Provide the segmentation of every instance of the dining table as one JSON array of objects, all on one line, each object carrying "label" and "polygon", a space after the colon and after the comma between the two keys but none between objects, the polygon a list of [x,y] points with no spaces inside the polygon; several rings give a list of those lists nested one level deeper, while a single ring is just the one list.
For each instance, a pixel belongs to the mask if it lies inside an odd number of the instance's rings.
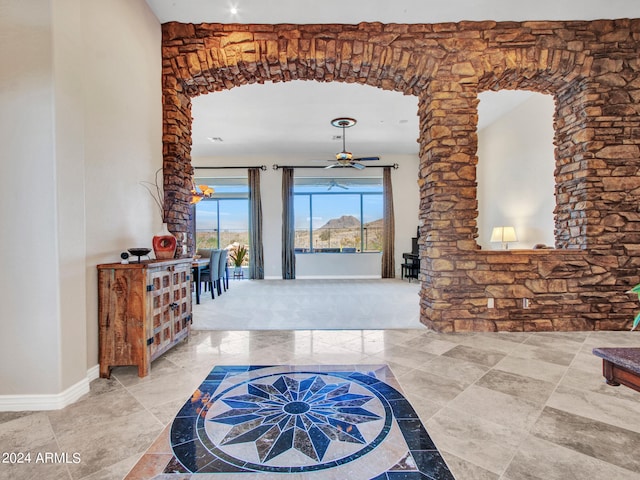
[{"label": "dining table", "polygon": [[196,296],[196,304],[200,304],[201,283],[200,279],[202,270],[209,267],[210,263],[210,258],[198,258],[192,260],[192,276],[194,284],[194,288]]}]

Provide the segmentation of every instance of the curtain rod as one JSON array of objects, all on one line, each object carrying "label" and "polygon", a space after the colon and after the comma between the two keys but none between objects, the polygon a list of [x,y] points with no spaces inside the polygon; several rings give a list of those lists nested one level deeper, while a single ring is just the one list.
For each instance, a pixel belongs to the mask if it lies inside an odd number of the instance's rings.
[{"label": "curtain rod", "polygon": [[[327,167],[323,166],[299,165],[298,166],[294,165],[279,165],[275,164],[272,166],[273,170],[276,170],[284,168],[303,169],[327,169]],[[367,166],[367,168],[382,168],[389,167],[395,170],[399,168],[399,164],[395,163],[391,165],[375,165]],[[337,167],[340,168],[348,168],[346,167]]]},{"label": "curtain rod", "polygon": [[267,167],[264,165],[257,166],[253,165],[255,166],[195,166],[192,168],[197,169],[241,169],[258,168],[263,171],[267,171]]}]

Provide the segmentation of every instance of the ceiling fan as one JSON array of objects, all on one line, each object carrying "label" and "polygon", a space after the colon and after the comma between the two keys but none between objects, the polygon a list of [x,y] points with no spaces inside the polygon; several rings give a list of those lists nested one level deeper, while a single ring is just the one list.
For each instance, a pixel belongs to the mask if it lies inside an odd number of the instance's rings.
[{"label": "ceiling fan", "polygon": [[334,163],[324,168],[345,167],[352,167],[361,170],[366,167],[360,163],[362,161],[374,161],[379,160],[379,157],[366,157],[354,158],[351,152],[346,151],[346,144],[345,135],[346,129],[354,126],[357,122],[354,118],[340,117],[332,120],[331,124],[335,127],[342,129],[342,137],[343,147],[342,151],[336,154],[336,160],[328,160],[334,162]]}]

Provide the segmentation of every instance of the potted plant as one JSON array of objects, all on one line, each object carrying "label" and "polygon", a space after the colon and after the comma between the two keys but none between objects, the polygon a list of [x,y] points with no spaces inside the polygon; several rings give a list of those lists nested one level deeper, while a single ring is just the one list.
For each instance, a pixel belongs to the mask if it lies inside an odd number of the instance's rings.
[{"label": "potted plant", "polygon": [[234,275],[240,273],[243,264],[248,257],[248,251],[246,245],[237,245],[233,247],[233,248],[229,256],[234,266]]},{"label": "potted plant", "polygon": [[[631,331],[635,330],[638,325],[640,322],[640,312],[638,312],[635,316],[632,327]],[[640,284],[638,284],[626,293],[633,293],[638,295],[638,299],[640,300]]]}]

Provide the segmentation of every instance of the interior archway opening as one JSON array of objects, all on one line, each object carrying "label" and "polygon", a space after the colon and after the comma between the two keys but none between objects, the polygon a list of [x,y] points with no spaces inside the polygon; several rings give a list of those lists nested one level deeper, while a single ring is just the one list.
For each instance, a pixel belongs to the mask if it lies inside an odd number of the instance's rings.
[{"label": "interior archway opening", "polygon": [[[554,234],[555,184],[554,126],[553,121],[555,103],[551,95],[521,90],[484,91],[479,95],[478,118],[478,164],[477,168],[478,226],[477,244],[483,249],[525,249],[547,247],[554,247],[556,243]],[[510,230],[504,230],[508,235],[499,236],[502,227],[512,227],[516,237],[511,237]]]},{"label": "interior archway opening", "polygon": [[[290,81],[257,83],[191,98],[192,132],[191,163],[195,168],[195,178],[224,179],[223,183],[246,175],[246,169],[229,169],[235,166],[267,166],[261,174],[266,278],[281,278],[281,175],[272,166],[300,166],[293,170],[300,195],[310,195],[308,189],[313,188],[313,218],[297,218],[296,231],[297,278],[375,278],[380,276],[380,242],[381,216],[368,207],[376,192],[368,192],[372,184],[382,185],[382,165],[399,165],[392,175],[395,210],[395,277],[401,277],[402,252],[411,252],[419,220],[419,189],[416,181],[419,161],[417,97],[366,85],[341,82]],[[358,122],[346,131],[346,149],[356,157],[380,157],[375,161],[362,161],[363,168],[324,168],[336,163],[336,154],[343,149],[342,131],[330,123],[336,117],[354,117]],[[343,208],[324,213],[321,207],[330,199]],[[341,225],[347,220],[359,223],[354,228]],[[306,237],[316,240],[305,247],[301,243]],[[346,208],[351,201],[355,208]],[[308,228],[301,227],[306,219]]]}]

